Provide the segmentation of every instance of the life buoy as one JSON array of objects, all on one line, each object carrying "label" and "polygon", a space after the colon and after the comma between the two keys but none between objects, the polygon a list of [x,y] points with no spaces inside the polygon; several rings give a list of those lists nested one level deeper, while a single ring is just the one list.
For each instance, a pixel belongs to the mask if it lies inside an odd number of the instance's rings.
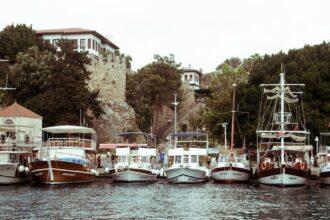
[{"label": "life buoy", "polygon": [[305,163],[301,163],[300,165],[300,169],[305,170]]},{"label": "life buoy", "polygon": [[265,170],[267,167],[267,163],[266,162],[262,162],[261,165],[262,170]]}]

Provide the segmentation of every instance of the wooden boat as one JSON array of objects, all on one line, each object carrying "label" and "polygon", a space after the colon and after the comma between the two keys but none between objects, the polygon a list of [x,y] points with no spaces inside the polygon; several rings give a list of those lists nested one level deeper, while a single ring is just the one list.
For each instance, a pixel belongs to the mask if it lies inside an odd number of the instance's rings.
[{"label": "wooden boat", "polygon": [[33,162],[30,163],[31,174],[33,178],[37,183],[48,184],[54,184],[77,183],[95,181],[97,173],[95,168],[96,133],[94,129],[80,126],[62,125],[64,126],[57,126],[44,128],[43,131],[51,135],[41,148],[37,149],[36,156]]},{"label": "wooden boat", "polygon": [[319,178],[321,183],[329,185],[330,183],[330,148],[328,138],[330,137],[330,133],[321,133],[320,136],[320,143],[321,143],[319,152],[318,153],[318,164],[320,172]]},{"label": "wooden boat", "polygon": [[33,142],[27,140],[23,141],[19,138],[21,136],[19,127],[12,125],[4,125],[0,127],[0,134],[1,138],[0,145],[0,184],[10,184],[27,182],[31,180],[30,175],[28,164],[31,158],[32,154],[32,150],[35,146]]},{"label": "wooden boat", "polygon": [[206,162],[207,152],[209,143],[208,140],[208,136],[206,133],[190,132],[186,132],[182,133],[174,133],[169,135],[169,147],[168,151],[169,163],[169,168],[165,170],[167,181],[171,183],[202,183],[208,181],[208,168]]},{"label": "wooden boat", "polygon": [[236,84],[234,84],[233,87],[232,110],[231,130],[231,134],[230,151],[225,154],[219,154],[218,163],[216,167],[211,170],[211,175],[212,179],[216,182],[223,183],[239,183],[248,182],[252,175],[250,164],[245,153],[241,155],[237,155],[234,150],[234,143],[235,121],[236,106],[235,108],[236,99],[235,94]]},{"label": "wooden boat", "polygon": [[138,132],[125,132],[117,135],[117,137],[121,139],[115,148],[116,150],[116,160],[112,168],[108,171],[110,175],[112,175],[113,180],[117,182],[153,182],[157,181],[157,175],[155,171],[156,165],[156,139],[154,135],[148,133]]},{"label": "wooden boat", "polygon": [[306,184],[308,176],[309,162],[310,164],[309,154],[313,147],[306,144],[309,133],[306,129],[303,111],[302,96],[303,92],[299,90],[305,84],[287,84],[285,81],[285,74],[280,72],[280,84],[262,84],[264,96],[261,102],[257,132],[258,142],[258,155],[257,159],[258,165],[257,174],[259,182],[263,184],[281,186],[297,186]]}]

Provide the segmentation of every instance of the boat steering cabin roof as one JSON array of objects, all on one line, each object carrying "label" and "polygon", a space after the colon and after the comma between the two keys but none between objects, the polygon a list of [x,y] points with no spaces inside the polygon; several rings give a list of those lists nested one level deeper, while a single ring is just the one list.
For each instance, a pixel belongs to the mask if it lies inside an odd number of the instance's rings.
[{"label": "boat steering cabin roof", "polygon": [[58,126],[54,126],[43,128],[43,131],[56,134],[60,134],[69,133],[74,134],[72,133],[81,134],[95,134],[96,132],[94,129],[86,127],[81,126],[65,125],[62,125]]},{"label": "boat steering cabin roof", "polygon": [[130,136],[141,135],[148,136],[152,136],[154,135],[150,133],[140,132],[121,132],[123,133],[118,133],[117,136],[124,136],[122,137],[126,136]]},{"label": "boat steering cabin roof", "polygon": [[178,137],[183,137],[198,136],[202,136],[207,137],[208,135],[207,133],[191,132],[184,132],[180,133],[175,133],[169,134],[169,136]]}]

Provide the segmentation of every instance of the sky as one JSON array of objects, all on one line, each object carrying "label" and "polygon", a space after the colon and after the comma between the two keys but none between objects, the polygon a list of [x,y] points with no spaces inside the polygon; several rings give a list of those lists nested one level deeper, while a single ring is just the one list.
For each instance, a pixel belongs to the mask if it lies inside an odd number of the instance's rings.
[{"label": "sky", "polygon": [[121,52],[132,56],[133,60],[132,66],[135,70],[153,61],[154,54],[165,55],[174,54],[176,61],[182,63],[183,67],[202,68],[204,73],[212,71],[227,58],[234,57],[246,58],[256,53],[263,55],[285,51],[294,48],[300,48],[307,44],[312,45],[330,41],[330,1],[326,0],[201,0],[80,0],[11,0],[0,2],[1,11],[0,16],[0,30],[9,24],[24,23],[30,25],[35,29],[68,28],[77,27],[96,30],[120,47]]}]

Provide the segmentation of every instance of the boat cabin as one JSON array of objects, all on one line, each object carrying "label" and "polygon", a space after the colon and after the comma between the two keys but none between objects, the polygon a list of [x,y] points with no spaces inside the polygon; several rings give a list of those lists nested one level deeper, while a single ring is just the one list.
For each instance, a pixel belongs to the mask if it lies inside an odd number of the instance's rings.
[{"label": "boat cabin", "polygon": [[37,158],[40,160],[57,160],[76,163],[86,166],[88,166],[95,160],[96,142],[96,133],[94,129],[80,126],[63,125],[59,126],[48,127],[43,129],[45,141],[43,147],[37,149]]},{"label": "boat cabin", "polygon": [[207,155],[209,144],[208,139],[208,135],[205,133],[186,132],[182,133],[175,133],[169,135],[169,147],[168,151],[169,161],[169,167],[186,167],[195,168],[201,166],[206,165],[207,161]]}]

